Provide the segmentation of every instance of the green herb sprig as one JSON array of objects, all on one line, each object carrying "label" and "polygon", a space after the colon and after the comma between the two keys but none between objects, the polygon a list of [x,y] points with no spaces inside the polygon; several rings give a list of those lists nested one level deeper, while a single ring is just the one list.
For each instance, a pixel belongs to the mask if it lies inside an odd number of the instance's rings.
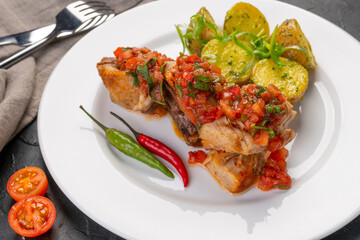
[{"label": "green herb sprig", "polygon": [[[217,28],[214,24],[210,22],[205,19],[204,14],[198,15],[200,14],[195,14],[190,18],[190,22],[192,22],[194,26],[191,26],[186,24],[180,25],[181,24],[175,25],[175,26],[183,46],[183,51],[181,52],[185,53],[185,48],[190,54],[194,54],[194,53],[190,48],[188,43],[187,40],[192,39],[193,39],[203,47],[210,40],[203,40],[199,37],[205,28],[207,26],[212,29],[215,33],[212,38],[215,38],[222,35],[221,34],[219,35]],[[185,28],[187,33],[183,34],[181,28]]]},{"label": "green herb sprig", "polygon": [[252,128],[256,130],[265,130],[269,132],[269,138],[271,138],[275,137],[276,134],[275,133],[271,128],[267,128],[263,126],[257,126],[254,124],[252,124]]},{"label": "green herb sprig", "polygon": [[[209,41],[200,39],[200,35],[206,26],[210,27],[214,32],[211,38],[219,40],[221,45],[223,45],[230,41],[234,41],[236,45],[244,49],[251,58],[250,61],[238,75],[242,75],[255,64],[256,58],[263,59],[272,59],[272,61],[279,67],[286,65],[280,60],[280,56],[286,51],[291,49],[295,50],[299,50],[303,52],[308,56],[310,55],[307,50],[299,46],[292,46],[284,47],[280,44],[276,43],[276,37],[278,26],[276,26],[271,37],[265,35],[263,29],[256,35],[249,32],[241,32],[241,30],[235,31],[228,35],[225,29],[222,33],[219,33],[215,25],[205,19],[203,15],[192,15],[191,20],[194,26],[186,25],[175,25],[183,46],[183,54],[187,50],[191,54],[195,53],[190,48],[187,40],[193,39],[203,46]],[[249,45],[239,39],[240,37],[244,37],[249,35],[252,40],[248,41]],[[188,33],[182,34],[180,27],[185,27]]]},{"label": "green herb sprig", "polygon": [[[164,101],[159,101],[153,98],[150,93],[156,87],[152,85],[154,84],[154,82],[152,78],[149,74],[149,66],[152,67],[155,63],[157,59],[155,58],[150,58],[141,66],[142,65],[138,65],[136,69],[139,75],[140,73],[145,79],[147,83],[149,92],[149,95],[154,102],[163,105],[165,105],[165,99],[163,95],[163,82],[159,82],[161,83],[159,84],[161,97],[163,100]],[[134,85],[136,80],[136,85],[138,85],[139,81],[137,77],[135,78],[134,76]],[[163,69],[166,64],[166,61],[162,66]]]}]

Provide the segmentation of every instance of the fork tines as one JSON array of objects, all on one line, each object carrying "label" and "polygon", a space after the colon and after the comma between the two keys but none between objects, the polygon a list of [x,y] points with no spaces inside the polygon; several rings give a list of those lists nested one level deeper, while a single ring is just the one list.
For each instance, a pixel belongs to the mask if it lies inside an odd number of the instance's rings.
[{"label": "fork tines", "polygon": [[103,2],[97,1],[77,1],[67,6],[74,9],[78,12],[77,17],[79,17],[84,23],[78,28],[77,28],[75,32],[83,31],[97,26],[110,19],[115,16],[115,13],[113,9],[108,6]]}]

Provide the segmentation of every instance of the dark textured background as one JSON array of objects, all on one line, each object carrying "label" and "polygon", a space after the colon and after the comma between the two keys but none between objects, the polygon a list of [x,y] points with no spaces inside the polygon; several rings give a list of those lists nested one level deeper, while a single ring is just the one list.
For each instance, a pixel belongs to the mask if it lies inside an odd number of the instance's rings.
[{"label": "dark textured background", "polygon": [[[37,133],[37,120],[35,119],[32,123],[13,139],[0,153],[0,239],[10,240],[23,238],[15,233],[8,224],[7,217],[10,208],[15,203],[8,194],[6,190],[6,183],[10,176],[16,171],[26,166],[36,166],[42,168],[46,173],[49,179],[49,188],[47,192],[47,197],[51,199],[56,207],[57,213],[57,218],[54,225],[50,231],[43,235],[35,239],[43,240],[48,239],[74,239],[78,240],[99,239],[114,239],[121,240],[122,238],[115,235],[103,228],[86,216],[69,201],[52,179],[50,174],[47,170],[40,151]],[[307,10],[316,14],[326,19],[340,27],[352,35],[358,40],[360,40],[360,0],[283,0],[283,1]],[[351,240],[360,239],[360,216],[346,226],[324,239],[325,240]]]}]

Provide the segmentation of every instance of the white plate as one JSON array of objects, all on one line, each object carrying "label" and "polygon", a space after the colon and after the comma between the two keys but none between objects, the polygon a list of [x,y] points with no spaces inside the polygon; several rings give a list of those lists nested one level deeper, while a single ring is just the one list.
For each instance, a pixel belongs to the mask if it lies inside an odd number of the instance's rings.
[{"label": "white plate", "polygon": [[288,191],[278,191],[262,192],[255,187],[242,195],[232,196],[222,190],[206,171],[197,167],[188,168],[191,179],[189,187],[184,190],[178,174],[173,182],[156,171],[121,154],[108,144],[102,132],[79,108],[80,103],[104,124],[130,133],[119,121],[109,115],[110,109],[122,115],[138,130],[167,143],[186,160],[189,148],[175,135],[169,117],[154,121],[113,104],[97,73],[96,64],[104,56],[112,56],[112,51],[119,46],[145,46],[174,58],[182,48],[173,24],[187,22],[190,16],[202,6],[206,6],[218,24],[222,24],[226,12],[237,0],[218,1],[214,0],[179,0],[149,3],[122,14],[88,34],[69,51],[57,66],[48,82],[42,98],[38,119],[41,149],[47,166],[56,182],[69,199],[86,214],[104,227],[121,236],[132,239],[316,239],[323,237],[340,228],[359,214],[360,196],[357,185],[360,181],[358,149],[360,130],[357,123],[360,118],[360,109],[355,102],[360,86],[360,80],[356,73],[360,65],[360,50],[359,43],[339,28],[321,18],[301,9],[275,1],[250,1],[267,16],[271,30],[285,19],[296,18],[312,45],[318,64],[317,70],[310,72],[310,85],[303,101],[295,107],[299,114],[291,125],[298,135],[292,143],[288,164],[289,173],[293,178],[293,187]]}]

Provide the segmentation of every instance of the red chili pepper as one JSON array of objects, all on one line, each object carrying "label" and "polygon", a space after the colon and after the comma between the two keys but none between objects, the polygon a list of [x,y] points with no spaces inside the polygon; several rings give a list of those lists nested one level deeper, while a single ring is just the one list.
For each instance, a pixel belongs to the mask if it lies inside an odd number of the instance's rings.
[{"label": "red chili pepper", "polygon": [[184,187],[187,187],[189,180],[189,178],[188,173],[184,164],[181,158],[170,148],[161,142],[155,139],[143,134],[138,132],[131,127],[125,120],[113,112],[110,112],[110,113],[124,123],[131,131],[134,135],[141,146],[142,146],[151,152],[161,157],[166,160],[175,167],[175,168],[183,179]]}]

